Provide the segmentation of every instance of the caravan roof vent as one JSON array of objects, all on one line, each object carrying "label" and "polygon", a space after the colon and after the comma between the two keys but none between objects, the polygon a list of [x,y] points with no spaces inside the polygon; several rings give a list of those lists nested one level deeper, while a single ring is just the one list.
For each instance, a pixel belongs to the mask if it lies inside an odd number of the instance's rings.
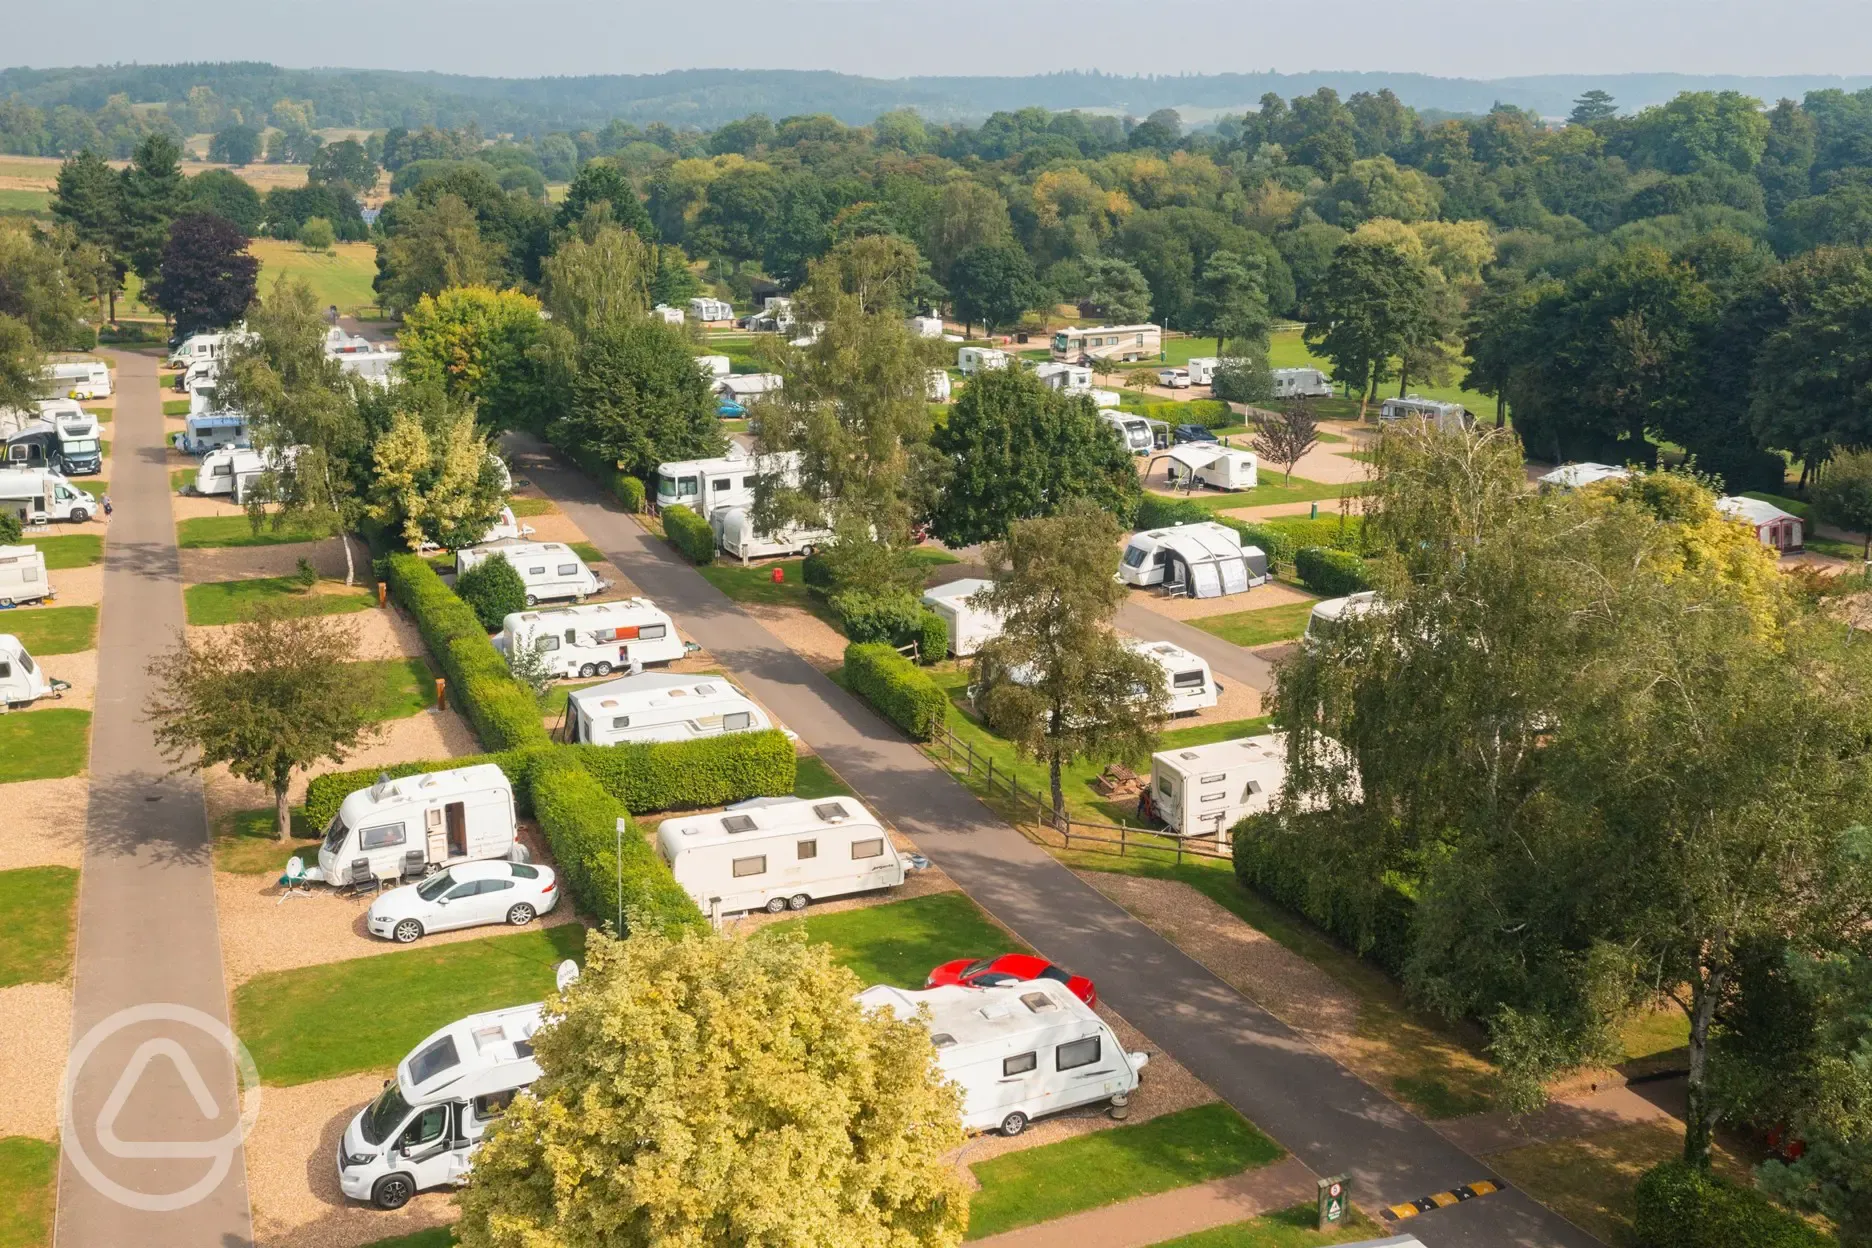
[{"label": "caravan roof vent", "polygon": [[1020,1000],[1031,1012],[1037,1013],[1059,1009],[1057,1003],[1047,994],[1040,992],[1030,992],[1021,995]]},{"label": "caravan roof vent", "polygon": [[931,1037],[935,1047],[941,1049],[954,1046],[956,1042],[953,1036],[948,1033],[933,1033]]},{"label": "caravan roof vent", "polygon": [[980,1008],[977,1012],[984,1020],[995,1021],[1008,1017],[1009,1013],[1007,1008],[997,1003],[991,1003]]},{"label": "caravan roof vent", "polygon": [[1195,751],[1182,751],[1179,755],[1180,758],[1187,760],[1199,758],[1199,754]]},{"label": "caravan roof vent", "polygon": [[491,1048],[506,1041],[506,1035],[503,1027],[497,1025],[475,1029],[471,1034],[477,1054],[486,1054]]},{"label": "caravan roof vent", "polygon": [[817,803],[813,808],[814,816],[823,822],[837,822],[848,817],[845,808],[838,802]]},{"label": "caravan roof vent", "polygon": [[1247,783],[1247,793],[1250,795],[1260,794],[1263,790],[1261,783],[1257,780],[1251,778]]},{"label": "caravan roof vent", "polygon": [[390,778],[387,772],[381,772],[371,790],[371,796],[373,800],[381,800],[390,782]]},{"label": "caravan roof vent", "polygon": [[741,833],[754,830],[756,826],[755,822],[751,817],[744,815],[729,815],[723,817],[722,827],[725,832],[732,833]]}]

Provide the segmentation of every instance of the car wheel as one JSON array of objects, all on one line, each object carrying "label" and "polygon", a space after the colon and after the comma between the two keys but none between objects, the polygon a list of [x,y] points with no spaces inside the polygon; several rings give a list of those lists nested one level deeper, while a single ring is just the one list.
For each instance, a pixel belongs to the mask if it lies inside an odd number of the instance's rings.
[{"label": "car wheel", "polygon": [[416,1192],[412,1178],[403,1174],[394,1174],[377,1181],[372,1190],[372,1203],[383,1210],[396,1210],[406,1205]]},{"label": "car wheel", "polygon": [[596,666],[596,674],[601,677],[610,675],[614,669],[612,665],[607,661],[601,661]]},{"label": "car wheel", "polygon": [[535,911],[532,905],[525,903],[518,903],[511,907],[506,916],[507,923],[512,926],[524,926],[532,922],[535,916]]},{"label": "car wheel", "polygon": [[779,914],[785,912],[789,903],[785,897],[774,897],[767,902],[764,908],[770,914]]},{"label": "car wheel", "polygon": [[524,598],[525,605],[528,607],[533,607],[537,606],[538,600],[536,596],[532,594],[526,594]]},{"label": "car wheel", "polygon": [[1006,1137],[1012,1137],[1020,1135],[1025,1129],[1028,1124],[1028,1117],[1023,1113],[1017,1111],[1011,1113],[1004,1118],[1000,1125],[1000,1133]]},{"label": "car wheel", "polygon": [[578,675],[582,678],[590,678],[594,676],[597,670],[595,665],[587,663],[580,666],[578,670]]},{"label": "car wheel", "polygon": [[788,907],[793,910],[797,911],[805,909],[810,904],[810,898],[804,893],[792,896],[788,901]]},{"label": "car wheel", "polygon": [[412,919],[405,919],[394,926],[392,936],[397,943],[412,943],[424,936],[424,929],[419,921]]},{"label": "car wheel", "polygon": [[80,507],[72,510],[70,514],[70,518],[73,523],[84,523],[89,519],[90,513],[85,509]]}]

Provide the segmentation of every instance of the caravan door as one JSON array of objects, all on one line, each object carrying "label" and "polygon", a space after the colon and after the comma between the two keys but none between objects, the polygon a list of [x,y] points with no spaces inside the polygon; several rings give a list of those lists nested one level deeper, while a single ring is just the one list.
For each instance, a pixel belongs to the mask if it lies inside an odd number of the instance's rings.
[{"label": "caravan door", "polygon": [[465,804],[461,802],[451,802],[444,807],[446,857],[450,860],[462,858],[468,854],[468,840]]},{"label": "caravan door", "polygon": [[1221,594],[1228,595],[1245,592],[1249,588],[1247,570],[1245,561],[1240,559],[1230,559],[1220,564]]},{"label": "caravan door", "polygon": [[1224,592],[1218,563],[1210,560],[1196,565],[1189,565],[1191,596],[1198,598],[1207,598],[1220,596]]}]

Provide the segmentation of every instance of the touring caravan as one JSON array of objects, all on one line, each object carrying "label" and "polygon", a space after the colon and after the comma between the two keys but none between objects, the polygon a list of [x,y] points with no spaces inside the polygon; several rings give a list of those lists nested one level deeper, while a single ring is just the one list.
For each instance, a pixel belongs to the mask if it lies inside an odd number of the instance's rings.
[{"label": "touring caravan", "polygon": [[688,307],[689,315],[699,321],[706,323],[729,321],[734,320],[734,310],[731,304],[725,301],[710,297],[697,297],[689,300]]},{"label": "touring caravan", "polygon": [[1216,836],[1219,848],[1229,844],[1228,830],[1246,816],[1266,811],[1282,789],[1286,767],[1285,736],[1277,733],[1153,753],[1148,789],[1148,812],[1163,822],[1170,833],[1184,837]]},{"label": "touring caravan", "polygon": [[719,547],[724,553],[744,561],[812,553],[833,538],[832,530],[791,523],[773,532],[757,532],[749,505],[716,508],[708,517]]},{"label": "touring caravan", "polygon": [[54,596],[43,555],[34,545],[9,546],[0,544],[0,608],[47,599]]},{"label": "touring caravan", "polygon": [[993,581],[980,578],[965,578],[931,588],[922,595],[922,603],[945,621],[950,654],[959,657],[973,654],[1000,634],[1003,620],[997,613],[972,605],[969,600],[978,592],[992,587]]},{"label": "touring caravan", "polygon": [[570,692],[565,718],[567,740],[602,746],[643,741],[658,742],[684,741],[733,733],[765,730],[774,726],[767,714],[723,677],[667,673],[641,673]]},{"label": "touring caravan", "polygon": [[1592,462],[1575,462],[1565,464],[1537,478],[1537,486],[1544,490],[1573,490],[1605,480],[1623,479],[1630,476],[1630,472],[1623,468]]},{"label": "touring caravan", "polygon": [[1169,716],[1193,714],[1217,705],[1223,687],[1214,679],[1209,663],[1200,656],[1170,642],[1127,639],[1124,643],[1127,649],[1153,661],[1162,669],[1168,699],[1164,709]]},{"label": "touring caravan", "polygon": [[63,397],[88,400],[110,397],[113,392],[109,365],[99,361],[80,361],[76,362],[52,362],[46,369],[44,391],[41,397],[49,399]]},{"label": "touring caravan", "polygon": [[1215,373],[1221,362],[1220,357],[1191,357],[1186,367],[1188,381],[1193,386],[1212,385]]},{"label": "touring caravan", "polygon": [[1332,381],[1325,372],[1316,368],[1298,367],[1271,370],[1273,398],[1286,399],[1301,397],[1332,397]]},{"label": "touring caravan", "polygon": [[959,349],[957,363],[959,371],[967,378],[980,372],[1006,369],[1009,364],[1009,356],[1007,352],[991,348],[965,346]]},{"label": "touring caravan", "polygon": [[877,816],[851,796],[763,799],[731,806],[723,813],[665,819],[657,830],[657,849],[674,877],[702,911],[712,917],[763,909],[771,913],[803,909],[813,901],[896,887],[904,881],[907,866]]},{"label": "touring caravan", "polygon": [[495,645],[510,659],[529,646],[542,654],[548,671],[555,679],[599,677],[641,666],[670,663],[682,658],[686,649],[669,615],[646,598],[636,598],[546,610],[507,614]]},{"label": "touring caravan", "polygon": [[952,393],[952,382],[947,370],[933,367],[926,372],[926,398],[932,402],[948,402]]},{"label": "touring caravan", "polygon": [[1080,394],[1089,391],[1092,385],[1092,372],[1089,367],[1068,363],[1042,363],[1034,367],[1033,375],[1051,389],[1070,394]]},{"label": "touring caravan", "polygon": [[229,495],[235,503],[244,502],[248,491],[269,466],[267,457],[252,449],[225,447],[206,453],[198,469],[193,488],[195,494],[203,496]]},{"label": "touring caravan", "polygon": [[1076,361],[1087,357],[1133,362],[1154,358],[1162,354],[1162,331],[1160,325],[1147,324],[1070,328],[1057,331],[1053,335],[1051,355],[1055,361]]},{"label": "touring caravan", "polygon": [[1258,481],[1258,460],[1253,453],[1212,442],[1204,443],[1193,442],[1172,446],[1163,453],[1168,460],[1167,473],[1173,485],[1233,491],[1254,489]]},{"label": "touring caravan", "polygon": [[69,686],[64,682],[50,679],[34,660],[21,641],[13,635],[0,634],[0,708],[26,705],[43,698],[60,696]]},{"label": "touring caravan", "polygon": [[0,468],[0,513],[9,512],[25,523],[38,524],[54,521],[83,523],[99,512],[97,500],[91,493],[76,488],[60,474],[48,469],[22,469]]},{"label": "touring caravan", "polygon": [[503,557],[517,570],[525,587],[525,603],[530,607],[542,601],[571,599],[576,601],[604,591],[609,585],[587,566],[575,551],[563,543],[516,542],[460,549],[455,555],[456,573],[460,575],[490,558]]},{"label": "touring caravan", "polygon": [[914,336],[923,339],[942,339],[944,332],[944,320],[938,315],[917,315],[906,319],[906,326]]},{"label": "touring caravan", "polygon": [[251,430],[246,415],[235,412],[205,410],[191,414],[186,418],[184,431],[177,440],[177,447],[185,453],[193,455],[203,455],[220,448],[251,448]]},{"label": "touring caravan", "polygon": [[879,984],[860,993],[858,999],[867,1008],[887,1010],[900,1019],[925,1021],[932,1035],[941,1072],[963,1089],[962,1126],[972,1132],[996,1129],[1006,1136],[1019,1135],[1032,1119],[1103,1101],[1126,1098],[1137,1089],[1149,1054],[1125,1051],[1110,1027],[1065,985],[1047,978],[988,988],[948,985],[916,992]]},{"label": "touring caravan", "polygon": [[325,832],[317,861],[324,880],[333,885],[352,884],[369,877],[395,881],[411,866],[425,871],[455,863],[507,857],[515,845],[515,806],[512,785],[497,765],[483,764],[381,781],[347,795]]},{"label": "touring caravan", "polygon": [[1470,415],[1460,403],[1438,401],[1412,394],[1402,398],[1385,399],[1380,408],[1380,419],[1387,422],[1408,419],[1421,419],[1432,423],[1438,430],[1449,431],[1466,429],[1470,423]]},{"label": "touring caravan", "polygon": [[1330,638],[1342,623],[1373,610],[1376,605],[1376,591],[1365,591],[1348,596],[1320,601],[1311,610],[1303,638],[1303,644],[1313,644]]},{"label": "touring caravan", "polygon": [[1138,587],[1162,586],[1167,593],[1199,598],[1218,597],[1244,592],[1269,580],[1268,558],[1258,547],[1242,545],[1239,533],[1225,525],[1209,521],[1137,533],[1131,537],[1122,555],[1117,577],[1121,583]]},{"label": "touring caravan", "polygon": [[732,367],[730,357],[723,355],[703,355],[697,357],[697,364],[706,377],[712,382],[728,376]]},{"label": "touring caravan", "polygon": [[779,472],[789,484],[796,483],[800,460],[799,452],[783,452],[760,460],[741,454],[704,460],[667,462],[657,465],[656,499],[658,508],[685,506],[706,518],[719,507],[752,505],[757,480],[762,472]]},{"label": "touring caravan", "polygon": [[1100,414],[1102,420],[1117,432],[1127,449],[1133,454],[1146,454],[1155,448],[1156,440],[1150,421],[1143,417],[1118,411],[1102,410]]},{"label": "touring caravan", "polygon": [[715,386],[717,395],[731,399],[744,405],[753,399],[767,394],[779,392],[784,386],[781,374],[762,373],[758,374],[730,374],[717,379]]}]

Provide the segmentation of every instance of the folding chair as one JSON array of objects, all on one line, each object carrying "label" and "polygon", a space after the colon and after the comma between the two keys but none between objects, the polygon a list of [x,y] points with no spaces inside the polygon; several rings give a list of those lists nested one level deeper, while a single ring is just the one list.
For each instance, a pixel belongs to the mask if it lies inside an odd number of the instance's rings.
[{"label": "folding chair", "polygon": [[428,866],[426,854],[422,849],[406,851],[402,861],[400,879],[408,879],[412,877],[421,878],[427,874]]},{"label": "folding chair", "polygon": [[312,893],[307,876],[307,871],[304,863],[300,857],[295,855],[291,858],[278,882],[282,890],[275,904],[282,904],[288,897],[295,896],[311,897]]},{"label": "folding chair", "polygon": [[372,869],[368,858],[359,858],[352,861],[348,870],[351,892],[354,897],[366,890],[380,891],[382,882]]}]

